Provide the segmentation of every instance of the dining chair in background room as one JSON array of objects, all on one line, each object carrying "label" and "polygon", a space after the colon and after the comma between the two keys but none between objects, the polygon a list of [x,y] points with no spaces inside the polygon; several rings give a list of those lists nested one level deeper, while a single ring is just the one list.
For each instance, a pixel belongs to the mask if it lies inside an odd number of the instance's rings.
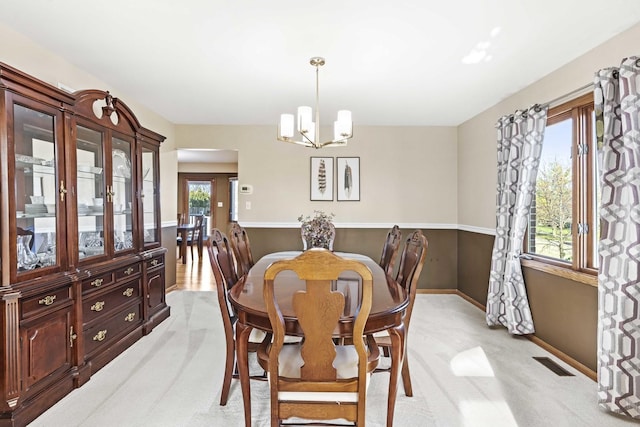
[{"label": "dining chair in background room", "polygon": [[[374,340],[363,336],[364,327],[370,312],[372,303],[372,272],[359,261],[343,259],[325,248],[312,248],[293,259],[277,261],[271,264],[264,273],[264,297],[273,333],[272,342],[263,341],[258,350],[258,360],[269,376],[271,407],[271,427],[280,426],[281,420],[296,417],[312,420],[332,420],[343,418],[360,426],[365,426],[366,395],[369,376],[377,365],[379,352]],[[333,340],[333,333],[340,321],[345,308],[345,296],[339,292],[332,292],[332,283],[345,271],[354,271],[361,281],[361,298],[357,315],[353,324],[352,345],[336,345]],[[290,301],[282,303],[292,307],[304,336],[299,345],[285,345],[285,322],[276,297],[277,275],[284,271],[293,271],[305,284],[301,291],[296,292]]]},{"label": "dining chair in background room", "polygon": [[[183,213],[178,213],[177,216],[177,225],[179,226],[185,223],[185,214]],[[179,250],[182,248],[182,239],[185,237],[181,235],[183,234],[182,233],[178,233],[176,243]],[[182,254],[180,253],[179,253],[177,259],[181,258]]]},{"label": "dining chair in background room", "polygon": [[[310,228],[304,225],[301,228],[301,237],[303,244],[303,250],[305,251],[313,247],[321,247],[314,244],[312,235],[314,234],[314,231]],[[336,233],[335,226],[333,223],[329,223],[329,228],[330,228],[328,241],[325,248],[333,252],[333,247],[335,239]]]},{"label": "dining chair in background room", "polygon": [[[226,352],[225,369],[221,393],[220,405],[224,406],[227,402],[232,378],[237,376],[236,348],[235,339],[235,323],[237,319],[229,300],[228,294],[238,278],[235,271],[233,255],[227,237],[218,229],[214,229],[206,245],[214,277],[216,282],[217,296],[223,322],[226,344]],[[249,344],[249,351],[256,351],[258,345],[266,335],[263,331],[255,329],[250,333]],[[263,374],[250,377],[254,379],[266,379]]]},{"label": "dining chair in background room", "polygon": [[235,222],[232,222],[229,230],[231,246],[237,263],[237,272],[238,276],[242,276],[246,274],[254,264],[248,235],[245,229]]},{"label": "dining chair in background room", "polygon": [[183,212],[179,213],[178,212],[177,217],[178,225],[180,225],[185,224],[186,220],[186,216],[185,213],[181,213]]},{"label": "dining chair in background room", "polygon": [[[409,336],[409,327],[416,294],[418,281],[423,268],[427,252],[428,242],[426,238],[419,229],[409,235],[406,241],[401,255],[400,262],[396,277],[397,283],[407,290],[409,301],[403,320],[405,332],[405,348],[406,350]],[[406,396],[413,396],[409,369],[408,352],[405,351],[404,360],[401,370],[402,378]],[[385,356],[388,356],[391,345],[390,336],[385,332],[374,334],[375,340],[378,346],[382,349]],[[390,369],[379,369],[376,371],[390,371]]]},{"label": "dining chair in background room", "polygon": [[191,255],[191,259],[193,263],[194,257],[194,246],[198,252],[200,261],[202,258],[202,245],[203,241],[202,237],[203,231],[203,225],[204,215],[194,215],[194,229],[188,233],[187,240],[187,246],[190,247]]},{"label": "dining chair in background room", "polygon": [[402,234],[398,226],[394,225],[387,235],[383,248],[379,264],[388,275],[392,275],[395,261],[401,241]]}]

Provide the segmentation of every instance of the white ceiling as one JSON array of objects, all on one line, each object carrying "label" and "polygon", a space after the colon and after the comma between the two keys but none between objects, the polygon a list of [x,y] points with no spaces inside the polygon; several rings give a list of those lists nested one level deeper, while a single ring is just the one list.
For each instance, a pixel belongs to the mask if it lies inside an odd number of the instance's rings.
[{"label": "white ceiling", "polygon": [[297,105],[315,105],[315,71],[308,61],[313,55],[326,57],[326,65],[320,69],[320,101],[323,125],[334,120],[337,109],[351,109],[355,125],[458,125],[640,21],[640,0],[461,0],[457,1],[427,0],[326,0],[318,1],[288,0],[120,0],[98,1],[76,0],[1,0],[0,21],[104,81],[115,95],[123,92],[175,124],[276,124],[281,112],[294,112]]}]

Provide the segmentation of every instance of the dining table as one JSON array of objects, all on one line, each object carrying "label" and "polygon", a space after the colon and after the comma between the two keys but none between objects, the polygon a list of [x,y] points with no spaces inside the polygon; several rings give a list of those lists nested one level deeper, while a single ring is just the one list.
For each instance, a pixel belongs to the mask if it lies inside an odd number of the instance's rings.
[{"label": "dining table", "polygon": [[[365,336],[382,331],[388,331],[391,343],[391,362],[386,423],[387,427],[392,427],[397,389],[398,376],[405,352],[405,333],[403,318],[409,302],[407,292],[370,257],[354,253],[334,252],[340,257],[361,261],[371,270],[373,277],[373,287],[372,308],[364,329]],[[236,332],[236,354],[238,371],[244,403],[245,427],[251,427],[250,381],[248,359],[248,344],[251,331],[256,328],[266,332],[272,331],[263,295],[264,272],[269,265],[278,260],[295,258],[301,251],[284,251],[265,255],[256,262],[246,275],[242,276],[229,292],[229,299],[237,315]],[[292,306],[292,297],[296,291],[304,289],[304,283],[292,272],[282,272],[276,279],[276,297],[285,322],[286,334],[292,336],[303,336],[303,332],[298,322]],[[355,316],[350,310],[349,306],[345,304],[345,311],[334,333],[335,338],[349,337]],[[344,281],[342,274],[337,282],[350,283],[349,272],[344,272]],[[358,309],[356,304],[353,309]]]}]

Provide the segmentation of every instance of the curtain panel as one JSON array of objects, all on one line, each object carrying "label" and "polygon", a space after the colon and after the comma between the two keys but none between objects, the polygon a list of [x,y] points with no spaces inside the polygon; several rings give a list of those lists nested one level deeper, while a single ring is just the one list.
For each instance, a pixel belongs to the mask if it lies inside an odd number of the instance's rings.
[{"label": "curtain panel", "polygon": [[527,110],[521,110],[512,115],[502,117],[496,125],[498,135],[497,140],[497,164],[496,233],[492,255],[486,311],[486,321],[489,326],[504,325],[511,334],[521,335],[534,333],[535,331],[520,262],[520,256],[529,216],[529,212],[535,192],[536,178],[540,160],[548,107],[535,105]]},{"label": "curtain panel", "polygon": [[600,406],[612,412],[640,419],[640,287],[638,283],[640,255],[640,60],[637,56],[623,59],[619,68],[607,68],[596,72],[594,98],[601,193],[600,213],[601,221],[601,232],[599,244],[600,265],[598,281],[598,401]]}]

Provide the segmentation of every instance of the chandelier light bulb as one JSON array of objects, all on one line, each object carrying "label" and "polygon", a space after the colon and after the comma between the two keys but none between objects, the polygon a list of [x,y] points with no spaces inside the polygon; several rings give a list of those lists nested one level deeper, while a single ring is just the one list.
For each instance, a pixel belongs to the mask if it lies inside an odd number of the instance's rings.
[{"label": "chandelier light bulb", "polygon": [[280,135],[286,138],[292,138],[294,135],[294,114],[282,114],[280,122]]}]

